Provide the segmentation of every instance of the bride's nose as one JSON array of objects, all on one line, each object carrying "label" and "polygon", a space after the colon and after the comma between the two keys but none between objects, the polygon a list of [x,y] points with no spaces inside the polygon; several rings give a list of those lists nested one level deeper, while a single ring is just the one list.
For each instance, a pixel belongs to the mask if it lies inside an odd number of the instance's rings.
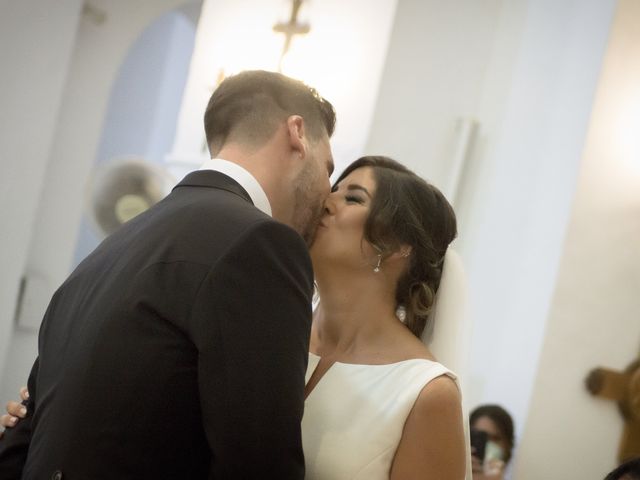
[{"label": "bride's nose", "polygon": [[325,214],[332,215],[335,213],[336,207],[334,197],[333,199],[334,194],[332,193],[326,198],[324,206],[324,210]]}]

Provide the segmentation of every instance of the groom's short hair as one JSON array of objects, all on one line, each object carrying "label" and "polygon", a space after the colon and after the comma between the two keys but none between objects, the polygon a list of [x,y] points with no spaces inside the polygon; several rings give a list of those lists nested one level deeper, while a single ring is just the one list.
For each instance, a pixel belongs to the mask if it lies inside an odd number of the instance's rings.
[{"label": "groom's short hair", "polygon": [[213,157],[228,141],[238,142],[251,147],[259,147],[271,137],[281,123],[292,115],[299,115],[303,117],[308,134],[313,139],[319,139],[324,132],[330,137],[334,133],[336,117],[333,106],[318,94],[316,90],[299,81],[278,73],[265,71],[246,71],[226,78],[213,93],[209,101],[204,117],[205,131],[208,145]]}]

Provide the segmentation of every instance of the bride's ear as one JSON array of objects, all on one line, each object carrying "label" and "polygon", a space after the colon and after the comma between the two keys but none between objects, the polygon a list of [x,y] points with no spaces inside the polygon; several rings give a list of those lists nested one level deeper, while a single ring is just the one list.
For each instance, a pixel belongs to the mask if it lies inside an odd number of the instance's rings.
[{"label": "bride's ear", "polygon": [[392,260],[408,259],[410,256],[412,252],[412,247],[408,245],[404,244],[402,244],[395,252],[391,254],[389,258],[394,259]]}]

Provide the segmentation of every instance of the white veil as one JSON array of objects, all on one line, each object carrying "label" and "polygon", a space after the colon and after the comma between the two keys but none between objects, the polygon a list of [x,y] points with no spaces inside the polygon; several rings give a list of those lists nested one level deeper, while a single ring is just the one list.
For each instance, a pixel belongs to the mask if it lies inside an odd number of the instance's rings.
[{"label": "white veil", "polygon": [[462,398],[467,449],[467,479],[471,479],[471,460],[469,442],[468,408],[466,404],[465,385],[467,385],[471,335],[470,322],[466,313],[467,297],[466,277],[460,256],[450,247],[445,254],[442,277],[433,308],[428,320],[422,339],[440,363],[456,373],[462,394]]},{"label": "white veil", "polygon": [[422,339],[428,346],[439,362],[460,375],[466,371],[469,352],[469,338],[468,323],[466,317],[466,304],[467,300],[466,279],[460,256],[450,247],[445,254],[442,276],[432,311],[429,317]]}]

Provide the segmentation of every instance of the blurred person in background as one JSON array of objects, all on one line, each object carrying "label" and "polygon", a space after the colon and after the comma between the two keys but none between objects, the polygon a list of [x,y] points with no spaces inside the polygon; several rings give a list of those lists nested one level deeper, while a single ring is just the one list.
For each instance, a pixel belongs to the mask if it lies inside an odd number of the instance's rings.
[{"label": "blurred person in background", "polygon": [[514,425],[513,420],[509,413],[500,405],[479,405],[470,414],[470,425],[472,433],[472,438],[477,437],[481,443],[475,446],[472,439],[472,464],[473,480],[503,480],[507,478],[506,471],[512,456],[514,444]]}]

